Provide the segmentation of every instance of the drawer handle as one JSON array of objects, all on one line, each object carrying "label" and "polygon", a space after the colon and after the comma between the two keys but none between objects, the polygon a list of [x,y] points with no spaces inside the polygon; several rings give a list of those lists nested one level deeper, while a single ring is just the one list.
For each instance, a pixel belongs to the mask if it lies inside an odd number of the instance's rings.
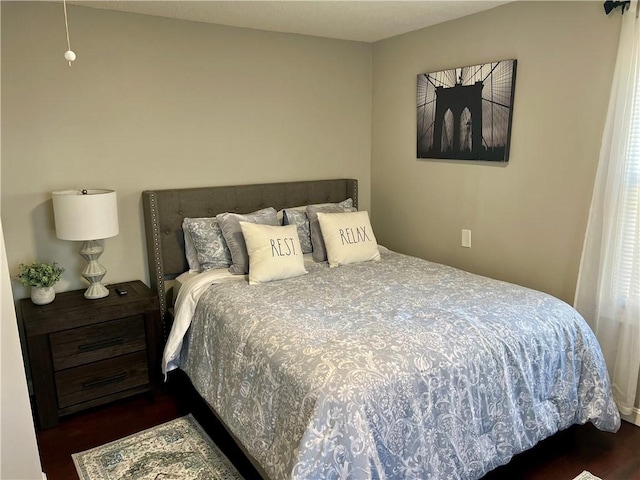
[{"label": "drawer handle", "polygon": [[79,352],[87,352],[101,349],[121,344],[124,342],[124,337],[117,337],[100,342],[90,344],[80,345],[78,347]]},{"label": "drawer handle", "polygon": [[118,375],[104,379],[90,382],[82,383],[82,389],[90,389],[99,387],[110,384],[119,382],[124,380],[128,375],[127,373],[123,373]]}]

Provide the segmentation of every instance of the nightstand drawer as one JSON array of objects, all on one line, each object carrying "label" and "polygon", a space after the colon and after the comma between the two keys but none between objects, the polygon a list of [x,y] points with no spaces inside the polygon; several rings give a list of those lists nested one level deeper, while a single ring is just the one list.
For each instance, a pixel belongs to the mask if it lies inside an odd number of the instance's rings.
[{"label": "nightstand drawer", "polygon": [[[85,289],[59,293],[54,302],[44,306],[36,305],[28,298],[19,301],[19,310],[26,338],[38,425],[43,429],[56,426],[60,416],[67,415],[141,393],[154,391],[160,379],[160,313],[157,295],[139,280],[109,285],[110,296],[97,299],[84,298]],[[129,294],[119,296],[115,291],[117,286],[125,288]]]},{"label": "nightstand drawer", "polygon": [[62,371],[56,373],[55,378],[57,387],[58,405],[60,409],[114,393],[149,383],[149,378],[146,352],[142,351]]},{"label": "nightstand drawer", "polygon": [[140,315],[98,324],[52,333],[50,338],[54,369],[57,371],[142,350],[146,347],[144,316]]}]

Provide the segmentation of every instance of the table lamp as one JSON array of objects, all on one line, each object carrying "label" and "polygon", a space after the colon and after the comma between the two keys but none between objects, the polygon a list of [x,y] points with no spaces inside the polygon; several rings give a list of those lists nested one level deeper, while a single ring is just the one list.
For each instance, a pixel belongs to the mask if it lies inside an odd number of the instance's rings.
[{"label": "table lamp", "polygon": [[82,272],[82,276],[91,284],[83,295],[88,299],[96,299],[105,297],[109,295],[109,291],[101,282],[107,271],[97,260],[103,252],[103,247],[97,240],[103,239],[115,236],[119,233],[116,192],[112,190],[93,189],[89,190],[76,190],[58,191],[52,193],[56,233],[57,237],[64,240],[84,241],[79,253],[88,263]]}]

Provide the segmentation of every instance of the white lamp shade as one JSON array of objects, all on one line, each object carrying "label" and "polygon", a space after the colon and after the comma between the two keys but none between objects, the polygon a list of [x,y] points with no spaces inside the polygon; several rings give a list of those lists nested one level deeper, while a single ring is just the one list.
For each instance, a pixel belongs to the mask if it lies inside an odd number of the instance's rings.
[{"label": "white lamp shade", "polygon": [[112,190],[91,189],[82,191],[76,190],[59,191],[52,193],[56,233],[57,237],[64,240],[71,240],[82,241],[103,239],[115,236],[119,233],[116,192]]}]

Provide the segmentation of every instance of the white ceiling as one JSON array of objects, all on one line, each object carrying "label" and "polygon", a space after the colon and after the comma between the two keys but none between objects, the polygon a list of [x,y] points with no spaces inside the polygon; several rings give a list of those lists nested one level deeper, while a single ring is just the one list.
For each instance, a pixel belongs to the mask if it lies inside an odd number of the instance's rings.
[{"label": "white ceiling", "polygon": [[222,1],[204,0],[140,1],[124,0],[94,1],[68,0],[68,3],[103,9],[108,9],[134,13],[270,31],[301,34],[347,40],[373,42],[489,9],[510,2],[495,0],[423,0],[417,1],[357,0],[353,1],[339,0],[308,0],[304,1],[286,0],[275,1],[269,0],[252,1],[248,0]]}]

